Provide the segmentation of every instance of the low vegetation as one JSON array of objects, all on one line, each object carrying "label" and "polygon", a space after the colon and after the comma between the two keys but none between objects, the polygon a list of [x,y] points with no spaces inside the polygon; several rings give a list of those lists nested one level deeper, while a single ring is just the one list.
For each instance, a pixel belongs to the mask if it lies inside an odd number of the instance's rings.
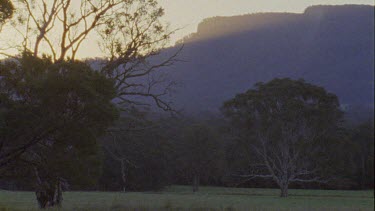
[{"label": "low vegetation", "polygon": [[[257,189],[235,188],[201,187],[199,192],[193,193],[190,187],[182,186],[172,186],[160,192],[134,192],[130,193],[108,192],[69,192],[64,194],[64,204],[63,208],[58,210],[349,210],[372,210],[374,203],[374,195],[373,191],[356,191],[318,190],[300,190],[292,189],[289,193],[289,198],[280,198],[278,189]],[[0,191],[0,210],[38,210],[37,205],[32,192],[16,192]]]}]

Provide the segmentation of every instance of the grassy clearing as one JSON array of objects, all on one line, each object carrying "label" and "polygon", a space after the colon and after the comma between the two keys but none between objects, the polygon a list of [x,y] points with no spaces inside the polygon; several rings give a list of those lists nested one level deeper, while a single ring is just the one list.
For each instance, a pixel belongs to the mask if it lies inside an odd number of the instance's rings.
[{"label": "grassy clearing", "polygon": [[[278,197],[279,191],[275,189],[255,189],[233,188],[201,187],[199,193],[192,193],[190,187],[182,186],[173,186],[161,192],[126,193],[104,192],[70,192],[64,193],[64,197],[63,208],[54,210],[139,210],[243,210],[338,210],[373,210],[374,206],[374,191],[342,191],[320,190],[290,190],[290,197],[284,199]],[[30,192],[18,192],[0,191],[0,210],[37,210],[37,206],[34,193]]]}]

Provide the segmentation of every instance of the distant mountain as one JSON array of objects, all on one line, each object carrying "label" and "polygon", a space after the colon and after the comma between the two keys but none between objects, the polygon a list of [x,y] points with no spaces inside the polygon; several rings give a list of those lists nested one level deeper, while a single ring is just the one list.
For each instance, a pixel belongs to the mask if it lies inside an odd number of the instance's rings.
[{"label": "distant mountain", "polygon": [[[200,114],[206,112],[217,112],[223,102],[250,88],[257,82],[261,81],[265,82],[277,77],[288,77],[296,79],[302,78],[309,82],[319,85],[338,95],[341,103],[347,107],[360,106],[372,110],[374,105],[374,7],[362,5],[345,5],[341,6],[315,6],[307,8],[303,14],[279,13],[263,13],[229,17],[215,17],[204,20],[198,27],[198,31],[182,39],[178,44],[184,43],[184,48],[179,59],[186,60],[171,67],[170,77],[180,84],[174,96],[175,107],[184,109],[187,114]],[[174,51],[174,47],[166,51]]]}]

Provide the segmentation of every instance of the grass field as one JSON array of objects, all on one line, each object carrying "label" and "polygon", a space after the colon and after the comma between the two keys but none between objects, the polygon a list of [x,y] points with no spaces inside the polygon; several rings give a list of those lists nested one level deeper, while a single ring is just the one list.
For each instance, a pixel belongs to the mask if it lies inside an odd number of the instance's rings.
[{"label": "grass field", "polygon": [[[199,193],[192,193],[190,187],[182,186],[172,186],[160,192],[138,192],[128,193],[106,192],[68,192],[64,193],[63,208],[58,210],[153,210],[227,210],[305,210],[373,210],[374,206],[374,191],[342,191],[320,190],[289,190],[290,197],[286,198],[278,198],[279,190],[273,189],[255,189],[233,188],[201,187]],[[34,193],[30,192],[20,192],[0,191],[0,210],[38,210]]]}]

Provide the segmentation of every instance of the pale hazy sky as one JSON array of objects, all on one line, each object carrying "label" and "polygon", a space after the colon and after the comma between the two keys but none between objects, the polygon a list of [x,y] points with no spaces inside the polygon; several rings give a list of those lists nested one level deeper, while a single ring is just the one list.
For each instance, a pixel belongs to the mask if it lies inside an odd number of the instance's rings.
[{"label": "pale hazy sky", "polygon": [[160,0],[160,3],[165,10],[165,19],[171,24],[172,28],[178,28],[185,27],[181,30],[173,37],[173,41],[192,32],[195,32],[198,24],[204,18],[216,16],[229,16],[252,13],[259,12],[291,12],[302,13],[308,6],[315,5],[329,5],[352,4],[365,4],[374,5],[374,0]]}]

